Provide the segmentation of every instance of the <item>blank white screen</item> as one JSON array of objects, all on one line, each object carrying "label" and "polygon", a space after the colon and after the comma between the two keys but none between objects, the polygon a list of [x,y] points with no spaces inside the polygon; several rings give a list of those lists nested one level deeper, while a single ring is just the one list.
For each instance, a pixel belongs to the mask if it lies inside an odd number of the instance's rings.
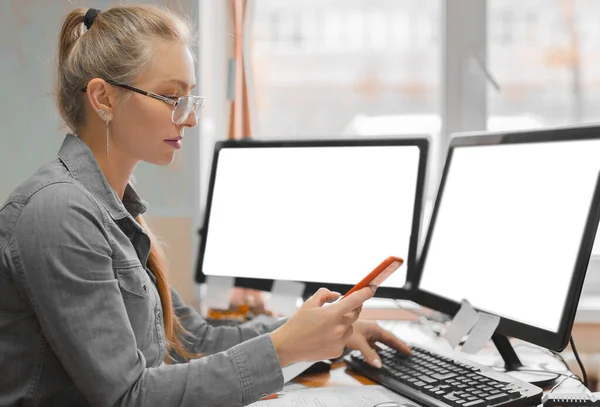
[{"label": "blank white screen", "polygon": [[412,224],[419,160],[419,148],[415,146],[346,146],[330,147],[225,148],[220,151],[212,199],[202,271],[207,275],[213,275],[345,284],[355,284],[387,257],[393,255],[404,258],[405,262],[382,286],[402,287],[406,280],[406,267]]},{"label": "blank white screen", "polygon": [[600,167],[600,141],[582,141],[464,147],[455,147],[422,274],[421,289],[458,302],[466,298],[476,307],[500,316],[554,332],[558,330]]}]

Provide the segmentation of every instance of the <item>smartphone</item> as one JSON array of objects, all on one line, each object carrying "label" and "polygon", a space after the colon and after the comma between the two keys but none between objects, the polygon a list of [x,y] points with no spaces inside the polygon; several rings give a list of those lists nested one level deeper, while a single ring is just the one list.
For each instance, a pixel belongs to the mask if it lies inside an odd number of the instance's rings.
[{"label": "smartphone", "polygon": [[378,287],[393,273],[404,263],[404,260],[398,257],[390,256],[382,262],[371,272],[351,289],[342,297],[342,299],[356,291],[369,286],[374,285]]}]

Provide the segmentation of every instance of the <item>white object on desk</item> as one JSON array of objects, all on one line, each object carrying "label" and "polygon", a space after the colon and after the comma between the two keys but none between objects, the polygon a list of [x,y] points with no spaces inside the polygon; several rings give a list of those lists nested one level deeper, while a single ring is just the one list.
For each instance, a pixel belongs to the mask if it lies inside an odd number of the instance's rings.
[{"label": "white object on desk", "polygon": [[202,300],[203,308],[205,307],[208,309],[212,308],[217,309],[229,309],[230,303],[231,290],[234,285],[234,277],[214,276],[209,275],[206,279],[206,283],[207,287],[206,292],[206,297]]},{"label": "white object on desk", "polygon": [[477,322],[470,332],[468,337],[462,348],[462,351],[469,354],[475,354],[485,347],[488,342],[491,338],[499,324],[500,320],[498,316],[482,312],[479,312]]},{"label": "white object on desk", "polygon": [[479,317],[477,312],[467,300],[463,300],[461,303],[461,307],[451,322],[444,335],[450,344],[453,349],[459,344],[461,340],[475,325]]},{"label": "white object on desk", "polygon": [[311,388],[307,387],[291,391],[284,389],[277,399],[259,401],[250,405],[253,407],[276,407],[280,406],[293,407],[326,407],[333,406],[337,407],[341,406],[348,407],[372,407],[377,404],[385,402],[395,402],[403,406],[417,406],[415,403],[379,385],[365,385],[363,386],[339,386],[315,388]]},{"label": "white object on desk", "polygon": [[276,280],[273,285],[270,297],[266,304],[266,308],[275,313],[285,316],[290,316],[294,314],[296,310],[297,301],[304,291],[305,284],[300,282]]}]

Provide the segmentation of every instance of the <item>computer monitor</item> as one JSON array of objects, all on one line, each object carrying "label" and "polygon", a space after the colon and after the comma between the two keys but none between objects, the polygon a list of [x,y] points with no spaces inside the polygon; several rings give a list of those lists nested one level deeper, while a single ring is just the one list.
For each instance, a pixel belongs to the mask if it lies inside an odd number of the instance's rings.
[{"label": "computer monitor", "polygon": [[236,277],[235,286],[270,291],[274,280],[290,280],[306,283],[304,295],[309,295],[322,286],[341,292],[348,290],[387,257],[392,255],[404,258],[405,264],[380,287],[377,296],[397,298],[414,271],[428,146],[427,138],[323,140],[299,141],[228,141],[216,143],[196,275],[197,282],[204,282],[207,275]]},{"label": "computer monitor", "polygon": [[421,304],[451,315],[458,311],[462,299],[468,300],[476,309],[501,317],[494,339],[508,368],[516,368],[520,364],[505,336],[517,337],[555,351],[563,350],[568,342],[598,225],[600,211],[597,185],[600,167],[600,127],[582,126],[523,132],[463,135],[452,139],[420,261],[414,297]]}]

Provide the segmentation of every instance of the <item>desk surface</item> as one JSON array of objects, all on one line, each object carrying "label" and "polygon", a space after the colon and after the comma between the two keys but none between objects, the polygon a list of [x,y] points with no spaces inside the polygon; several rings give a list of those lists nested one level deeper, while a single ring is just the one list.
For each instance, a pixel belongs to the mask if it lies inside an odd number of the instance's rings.
[{"label": "desk surface", "polygon": [[330,372],[311,374],[302,375],[293,380],[293,382],[309,387],[345,386],[349,386],[354,385],[358,386],[365,385],[374,385],[375,383],[369,379],[357,374],[346,367],[346,365],[342,362],[333,365]]}]

